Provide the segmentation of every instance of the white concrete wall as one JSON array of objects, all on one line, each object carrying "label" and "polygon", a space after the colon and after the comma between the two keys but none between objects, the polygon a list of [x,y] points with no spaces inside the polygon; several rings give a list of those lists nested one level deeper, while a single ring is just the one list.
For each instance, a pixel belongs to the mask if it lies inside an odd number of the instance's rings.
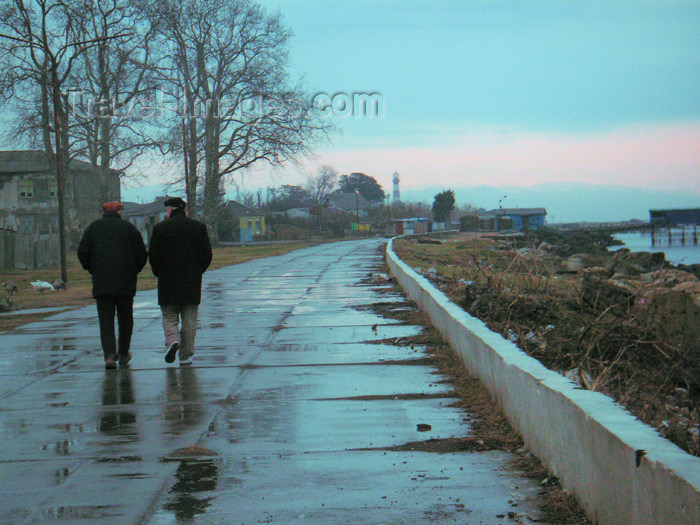
[{"label": "white concrete wall", "polygon": [[[603,394],[584,390],[559,374],[548,369],[453,303],[426,279],[415,272],[395,255],[390,242],[387,248],[387,260],[392,272],[406,292],[429,316],[433,324],[458,353],[471,373],[479,377],[502,408],[513,426],[522,436],[527,446],[560,480],[564,488],[575,495],[591,519],[602,525],[655,524],[681,525],[700,524],[700,458],[691,456],[666,440]],[[636,467],[636,450],[645,450],[640,466]]]}]

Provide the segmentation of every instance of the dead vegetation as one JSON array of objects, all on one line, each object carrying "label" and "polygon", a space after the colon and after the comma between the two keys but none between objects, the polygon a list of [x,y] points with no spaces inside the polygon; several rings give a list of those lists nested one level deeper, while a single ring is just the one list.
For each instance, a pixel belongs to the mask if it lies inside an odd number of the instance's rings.
[{"label": "dead vegetation", "polygon": [[468,234],[441,238],[438,245],[401,238],[394,243],[394,250],[405,261],[430,279],[456,303],[551,369],[559,371],[585,388],[606,393],[687,452],[700,456],[699,419],[700,381],[700,283],[691,268],[680,269],[669,266],[659,254],[608,253],[606,247],[612,239],[604,234],[581,233],[579,240],[571,231],[566,235],[545,231],[538,235],[483,238]]}]

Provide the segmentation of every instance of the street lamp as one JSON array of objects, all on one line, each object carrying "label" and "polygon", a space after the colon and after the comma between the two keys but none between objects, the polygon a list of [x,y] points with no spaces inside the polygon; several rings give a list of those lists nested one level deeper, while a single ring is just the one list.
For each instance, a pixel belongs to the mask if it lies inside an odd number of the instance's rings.
[{"label": "street lamp", "polygon": [[358,230],[359,232],[359,225],[360,221],[359,214],[359,189],[357,188],[355,188],[356,202],[356,214],[357,218]]},{"label": "street lamp", "polygon": [[503,215],[502,206],[502,202],[507,196],[508,195],[504,195],[498,202],[499,207],[499,211],[497,213],[495,220],[494,230],[497,231],[499,230],[499,222],[498,217],[500,213],[501,217]]}]

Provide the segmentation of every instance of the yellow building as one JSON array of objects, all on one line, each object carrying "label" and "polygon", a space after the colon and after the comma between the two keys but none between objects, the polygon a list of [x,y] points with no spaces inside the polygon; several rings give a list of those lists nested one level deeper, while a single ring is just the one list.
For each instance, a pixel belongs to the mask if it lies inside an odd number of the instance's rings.
[{"label": "yellow building", "polygon": [[232,240],[243,242],[250,242],[264,237],[266,232],[265,220],[264,215],[257,211],[235,201],[231,200],[225,204],[226,216],[231,216],[233,223]]}]

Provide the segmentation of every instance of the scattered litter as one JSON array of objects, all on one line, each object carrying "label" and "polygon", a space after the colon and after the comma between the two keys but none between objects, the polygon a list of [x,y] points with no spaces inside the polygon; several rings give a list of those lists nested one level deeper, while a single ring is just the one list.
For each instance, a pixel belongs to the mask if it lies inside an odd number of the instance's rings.
[{"label": "scattered litter", "polygon": [[588,390],[592,390],[593,380],[589,374],[584,370],[578,367],[577,367],[564,373],[564,376],[568,379],[578,384],[579,386]]},{"label": "scattered litter", "polygon": [[50,283],[45,281],[38,280],[30,283],[34,289],[35,291],[42,292],[47,291],[45,290],[55,291],[55,290],[54,286]]}]

